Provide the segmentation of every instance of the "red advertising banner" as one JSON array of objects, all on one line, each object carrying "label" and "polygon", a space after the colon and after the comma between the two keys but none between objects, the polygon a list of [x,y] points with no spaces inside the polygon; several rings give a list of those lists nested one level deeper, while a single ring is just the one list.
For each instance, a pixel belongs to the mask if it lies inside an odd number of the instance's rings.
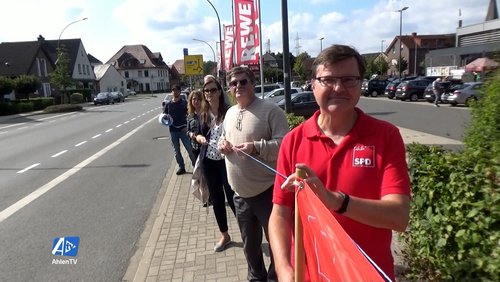
[{"label": "red advertising banner", "polygon": [[240,65],[259,64],[260,58],[259,49],[260,51],[260,45],[258,21],[258,13],[253,0],[234,0],[236,33],[235,32],[236,56],[236,63]]},{"label": "red advertising banner", "polygon": [[233,67],[234,45],[234,25],[224,25],[224,38],[223,42],[224,49],[223,60],[225,68],[226,71],[231,69]]},{"label": "red advertising banner", "polygon": [[344,230],[331,213],[317,197],[306,183],[305,187],[298,192],[298,208],[303,228],[303,242],[306,265],[305,267],[307,275],[310,281],[390,281],[390,279],[382,273],[377,270],[378,268],[362,251]]}]

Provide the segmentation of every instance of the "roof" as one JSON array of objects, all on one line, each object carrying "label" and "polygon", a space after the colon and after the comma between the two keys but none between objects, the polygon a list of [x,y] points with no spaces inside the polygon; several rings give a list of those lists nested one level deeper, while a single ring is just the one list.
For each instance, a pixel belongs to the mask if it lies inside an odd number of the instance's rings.
[{"label": "roof", "polygon": [[176,60],[173,64],[172,66],[176,69],[179,74],[184,75],[185,73],[184,60]]},{"label": "roof", "polygon": [[93,56],[89,53],[88,52],[87,56],[89,60],[89,62],[93,65],[98,65],[103,64],[102,62]]},{"label": "roof", "polygon": [[33,41],[29,42],[6,42],[0,44],[0,75],[4,75],[15,76],[27,74],[31,68],[33,62],[35,58],[41,47],[37,41]]},{"label": "roof", "polygon": [[100,80],[106,73],[111,66],[112,65],[106,64],[101,64],[99,65],[95,65],[94,67],[94,71],[96,78],[96,80]]},{"label": "roof", "polygon": [[168,68],[159,52],[154,53],[149,50],[146,46],[142,45],[125,45],[110,59],[105,63],[114,65],[118,69],[126,69],[149,68],[159,68],[163,67]]},{"label": "roof", "polygon": [[[403,45],[410,49],[415,48],[416,43],[418,48],[436,49],[454,47],[455,43],[456,35],[454,34],[447,34],[425,35],[418,35],[415,33],[411,35],[401,35],[401,41]],[[395,45],[399,39],[399,34],[393,40],[386,49],[386,53],[393,48],[393,45]]]}]

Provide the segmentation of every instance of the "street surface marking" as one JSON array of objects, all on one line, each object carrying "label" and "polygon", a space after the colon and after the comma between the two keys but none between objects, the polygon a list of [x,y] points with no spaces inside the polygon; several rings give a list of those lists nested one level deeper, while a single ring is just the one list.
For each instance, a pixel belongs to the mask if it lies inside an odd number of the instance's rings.
[{"label": "street surface marking", "polygon": [[53,158],[57,157],[67,152],[69,150],[64,150],[60,152],[51,156]]},{"label": "street surface marking", "polygon": [[75,147],[78,147],[86,143],[88,141],[83,141],[75,145]]},{"label": "street surface marking", "polygon": [[23,173],[39,165],[40,165],[40,163],[36,163],[22,170],[17,172],[19,174]]},{"label": "street surface marking", "polygon": [[[10,206],[0,212],[0,223],[3,221],[47,192],[91,163],[130,137],[144,127],[145,125],[154,120],[158,117],[154,117],[139,126],[103,149],[93,155],[62,174],[54,179],[48,183],[40,187],[34,191]],[[23,170],[24,171],[39,165],[39,163],[31,166]]]}]

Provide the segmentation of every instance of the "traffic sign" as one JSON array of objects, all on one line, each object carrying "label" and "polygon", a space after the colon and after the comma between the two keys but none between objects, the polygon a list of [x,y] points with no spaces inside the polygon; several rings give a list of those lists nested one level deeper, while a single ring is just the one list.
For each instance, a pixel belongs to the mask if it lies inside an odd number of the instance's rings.
[{"label": "traffic sign", "polygon": [[185,74],[188,75],[202,75],[203,73],[203,56],[201,55],[185,55],[184,58]]}]

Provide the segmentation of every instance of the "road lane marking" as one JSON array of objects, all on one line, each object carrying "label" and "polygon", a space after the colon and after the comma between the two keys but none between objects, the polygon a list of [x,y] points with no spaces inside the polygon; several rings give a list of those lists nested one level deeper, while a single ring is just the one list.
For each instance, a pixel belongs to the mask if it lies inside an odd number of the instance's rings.
[{"label": "road lane marking", "polygon": [[51,156],[53,158],[57,157],[67,152],[69,150],[64,150],[60,152]]},{"label": "road lane marking", "polygon": [[114,129],[109,129],[105,131],[107,133],[113,130]]},{"label": "road lane marking", "polygon": [[101,134],[98,134],[92,137],[92,139],[93,139],[97,138],[101,136]]},{"label": "road lane marking", "polygon": [[78,147],[86,143],[88,141],[83,141],[75,145],[75,147]]},{"label": "road lane marking", "polygon": [[17,172],[19,174],[23,173],[39,165],[40,165],[40,163],[36,163],[24,169]]},{"label": "road lane marking", "polygon": [[[137,132],[141,129],[147,124],[158,118],[154,117],[139,126],[103,149],[93,155],[57,177],[51,181],[44,185],[40,187],[34,191],[10,206],[0,212],[0,223],[18,211],[49,191],[56,186],[76,173],[112,149],[117,146]],[[40,164],[36,164],[35,166]]]},{"label": "road lane marking", "polygon": [[119,124],[115,127],[118,128],[122,126],[122,124]]}]

